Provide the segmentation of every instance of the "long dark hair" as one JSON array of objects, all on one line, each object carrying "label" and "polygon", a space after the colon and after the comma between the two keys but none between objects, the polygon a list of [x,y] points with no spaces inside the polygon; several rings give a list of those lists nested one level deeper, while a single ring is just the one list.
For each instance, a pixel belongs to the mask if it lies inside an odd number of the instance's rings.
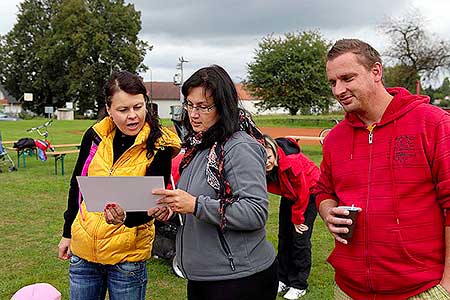
[{"label": "long dark hair", "polygon": [[[221,118],[203,134],[202,149],[208,148],[216,142],[222,143],[234,133],[239,130],[239,99],[237,91],[232,80],[226,71],[221,67],[217,65],[210,65],[212,66],[202,68],[197,71],[185,81],[182,87],[182,91],[185,101],[192,88],[198,87],[202,87],[205,95],[211,95],[218,113]],[[195,134],[189,121],[189,118],[186,109],[183,112],[183,124],[188,131],[187,137],[191,136]]]},{"label": "long dark hair", "polygon": [[[151,130],[146,142],[147,157],[151,158],[155,149],[155,143],[162,135],[162,130],[158,115],[153,111],[147,93],[146,89],[142,80],[140,77],[127,71],[114,71],[104,86],[105,105],[110,109],[112,102],[112,98],[114,94],[120,91],[123,91],[129,94],[136,95],[141,94],[144,96],[147,112],[144,120],[150,125]],[[103,118],[107,116],[106,111],[105,112]]]}]

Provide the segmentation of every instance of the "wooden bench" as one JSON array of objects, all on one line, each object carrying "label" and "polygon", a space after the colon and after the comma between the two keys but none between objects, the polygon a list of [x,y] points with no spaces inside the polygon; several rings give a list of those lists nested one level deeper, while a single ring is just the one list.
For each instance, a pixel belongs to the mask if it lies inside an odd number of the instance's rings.
[{"label": "wooden bench", "polygon": [[51,145],[53,148],[57,149],[61,148],[76,147],[78,150],[80,147],[80,143],[77,143],[73,144],[63,144]]},{"label": "wooden bench", "polygon": [[16,151],[17,155],[17,168],[21,167],[20,166],[20,159],[22,156],[22,165],[25,169],[26,165],[26,157],[36,155],[36,160],[37,158],[37,151],[36,147],[20,148],[9,147],[5,147],[7,150]]},{"label": "wooden bench", "polygon": [[320,141],[324,139],[320,137],[308,136],[286,136],[286,137],[295,139],[296,141],[307,140],[316,141]]},{"label": "wooden bench", "polygon": [[[58,168],[57,165],[59,160],[61,160],[61,173],[62,177],[65,173],[64,172],[64,159],[67,154],[78,153],[79,153],[79,149],[75,149],[71,150],[67,150],[50,152],[46,152],[47,156],[51,156],[55,158],[54,174],[57,175],[58,171],[57,172]],[[80,145],[78,144],[77,144],[78,146]]]},{"label": "wooden bench", "polygon": [[[55,176],[57,173],[57,164],[60,159],[61,161],[61,172],[64,176],[64,159],[66,154],[75,153],[79,153],[80,143],[76,143],[72,144],[63,144],[51,145],[53,149],[58,149],[54,151],[46,151],[47,156],[51,156],[55,158]],[[20,159],[22,156],[22,167],[26,168],[26,157],[36,155],[37,160],[37,148],[33,147],[20,149],[11,147],[6,147],[7,150],[12,150],[17,152],[17,167],[20,168]],[[62,148],[76,148],[78,149],[59,150]]]}]

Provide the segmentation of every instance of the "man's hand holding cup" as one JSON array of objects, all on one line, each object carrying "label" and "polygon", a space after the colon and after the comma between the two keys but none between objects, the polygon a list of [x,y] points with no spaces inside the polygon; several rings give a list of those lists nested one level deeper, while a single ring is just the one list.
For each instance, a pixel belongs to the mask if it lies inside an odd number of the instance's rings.
[{"label": "man's hand holding cup", "polygon": [[358,207],[352,206],[338,206],[329,209],[329,214],[326,218],[328,228],[335,238],[338,241],[345,244],[352,238],[358,214],[362,209]]}]

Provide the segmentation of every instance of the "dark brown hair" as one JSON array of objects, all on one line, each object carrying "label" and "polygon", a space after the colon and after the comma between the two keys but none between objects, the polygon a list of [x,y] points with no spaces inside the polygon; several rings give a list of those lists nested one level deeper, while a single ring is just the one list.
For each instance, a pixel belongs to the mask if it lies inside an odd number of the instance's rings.
[{"label": "dark brown hair", "polygon": [[[210,65],[212,66],[202,68],[198,70],[183,83],[182,92],[185,100],[192,89],[196,87],[202,87],[205,93],[210,95],[214,101],[215,106],[220,117],[219,120],[204,133],[202,147],[207,148],[211,146],[214,142],[223,142],[235,132],[239,130],[239,97],[235,85],[227,72],[221,67],[217,65]],[[183,124],[188,131],[188,137],[194,134],[186,110],[183,113]]]},{"label": "dark brown hair", "polygon": [[372,69],[373,65],[378,62],[382,65],[382,61],[380,55],[377,50],[376,50],[366,42],[356,39],[341,39],[336,42],[328,52],[327,57],[327,61],[333,60],[339,56],[348,53],[352,53],[356,55],[359,62],[368,70]]},{"label": "dark brown hair", "polygon": [[[147,140],[146,148],[147,150],[147,157],[151,158],[155,149],[155,143],[162,135],[162,130],[158,115],[153,112],[151,104],[147,95],[147,91],[143,82],[139,76],[128,71],[117,71],[112,73],[104,87],[105,104],[110,108],[113,95],[120,91],[123,91],[129,94],[134,95],[142,94],[144,98],[147,111],[145,120],[150,126],[151,130]],[[104,118],[107,115],[105,110]]]}]

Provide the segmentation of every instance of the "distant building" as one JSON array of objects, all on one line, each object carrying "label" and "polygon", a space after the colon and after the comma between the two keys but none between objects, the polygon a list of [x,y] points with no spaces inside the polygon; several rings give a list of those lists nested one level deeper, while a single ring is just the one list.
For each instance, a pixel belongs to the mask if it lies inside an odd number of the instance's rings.
[{"label": "distant building", "polygon": [[[147,94],[153,103],[157,105],[158,113],[161,118],[171,118],[171,106],[180,105],[180,87],[171,82],[143,82],[147,90]],[[279,109],[261,112],[257,112],[256,103],[262,101],[251,95],[244,87],[242,83],[237,83],[235,84],[241,103],[240,102],[241,107],[253,114],[267,115],[268,114],[285,114],[289,112],[284,109]]]},{"label": "distant building", "polygon": [[261,100],[254,96],[248,91],[247,91],[242,83],[236,83],[235,86],[237,90],[239,98],[240,98],[241,102],[241,107],[248,111],[249,112],[254,115],[259,114],[257,115],[279,114],[287,114],[289,110],[283,109],[276,109],[261,111],[259,113],[256,104],[263,100]]},{"label": "distant building", "polygon": [[152,102],[157,105],[157,110],[160,118],[171,118],[170,111],[171,113],[171,106],[180,105],[180,88],[172,82],[143,82],[147,90],[147,94]]},{"label": "distant building", "polygon": [[9,114],[16,115],[17,115],[22,112],[22,106],[16,98],[8,93],[4,87],[0,84],[0,105],[4,107],[4,112]]}]

